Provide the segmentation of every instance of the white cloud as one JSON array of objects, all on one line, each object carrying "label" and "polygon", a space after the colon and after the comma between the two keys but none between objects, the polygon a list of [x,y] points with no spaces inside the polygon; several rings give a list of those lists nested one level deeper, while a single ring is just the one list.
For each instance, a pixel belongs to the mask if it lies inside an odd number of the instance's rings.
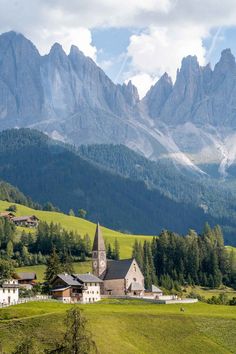
[{"label": "white cloud", "polygon": [[[224,26],[236,26],[236,0],[230,0],[141,0],[32,0],[0,0],[0,32],[15,30],[23,33],[35,43],[42,53],[47,53],[54,42],[60,42],[67,52],[72,43],[76,45],[87,55],[96,60],[96,47],[92,44],[91,35],[91,29],[101,27],[132,27],[143,31],[138,35],[133,35],[130,39],[130,44],[127,50],[132,62],[132,72],[130,76],[139,84],[141,90],[146,89],[148,81],[152,82],[153,78],[159,76],[166,70],[173,78],[183,56],[190,54],[196,54],[202,65],[206,54],[202,42],[208,36],[212,28]],[[105,67],[109,63],[103,63]]]},{"label": "white cloud", "polygon": [[[73,44],[79,47],[79,48],[85,55],[89,56],[95,60],[96,60],[96,47],[91,44],[92,38],[90,30],[86,28],[79,27],[75,29],[68,29],[63,27],[57,30],[53,30],[43,29],[42,32],[42,36],[37,36],[37,47],[42,55],[43,54],[47,53],[51,47],[55,42],[55,41],[61,44],[66,53],[69,53],[71,45]],[[30,33],[26,36],[34,42],[34,38],[35,36]]]},{"label": "white cloud", "polygon": [[[136,74],[130,77],[134,84],[134,78],[139,84],[139,90],[147,90],[150,86],[147,85],[148,81],[152,81],[151,77],[160,76],[165,72],[171,75],[173,80],[175,80],[176,72],[177,69],[180,65],[182,58],[188,55],[197,55],[200,64],[204,65],[206,51],[201,40],[208,34],[204,29],[195,27],[184,27],[180,28],[170,27],[156,27],[152,26],[149,30],[137,35],[131,36],[127,55],[131,57],[131,62],[133,70]],[[145,79],[143,81],[136,78],[144,78],[144,73],[146,73]],[[146,80],[148,76],[150,80]]]},{"label": "white cloud", "polygon": [[126,82],[127,84],[130,79],[135,86],[136,86],[139,92],[139,97],[142,98],[144,97],[146,93],[152,85],[154,85],[158,78],[157,77],[153,77],[150,75],[149,74],[140,72],[140,73],[137,74],[129,77],[130,78],[124,81]]}]

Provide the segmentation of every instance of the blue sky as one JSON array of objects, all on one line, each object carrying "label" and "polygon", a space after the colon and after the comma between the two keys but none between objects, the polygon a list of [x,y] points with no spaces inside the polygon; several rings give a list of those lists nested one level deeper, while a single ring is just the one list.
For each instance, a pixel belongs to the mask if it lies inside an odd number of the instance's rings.
[{"label": "blue sky", "polygon": [[197,55],[200,64],[205,65],[209,60],[213,65],[219,60],[221,51],[225,48],[231,48],[233,54],[236,54],[236,0],[230,0],[126,0],[23,0],[0,0],[0,33],[15,30],[22,33],[34,42],[41,54],[47,53],[55,41],[61,43],[65,51],[69,52],[71,44],[75,44],[87,55],[94,59],[103,69],[114,82],[127,82],[130,78],[137,87],[142,97],[150,87],[164,72],[168,72],[174,81],[177,69],[180,65],[183,57],[189,55]]}]

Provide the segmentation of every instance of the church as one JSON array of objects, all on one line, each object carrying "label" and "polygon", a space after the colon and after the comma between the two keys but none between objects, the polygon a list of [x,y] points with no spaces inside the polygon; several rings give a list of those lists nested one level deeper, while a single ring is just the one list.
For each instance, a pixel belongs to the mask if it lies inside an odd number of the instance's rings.
[{"label": "church", "polygon": [[107,295],[131,295],[142,296],[144,293],[144,277],[135,259],[111,260],[107,260],[106,253],[105,243],[103,238],[101,229],[99,224],[97,224],[94,240],[92,254],[92,266],[93,274],[102,280],[101,289],[102,294]]}]

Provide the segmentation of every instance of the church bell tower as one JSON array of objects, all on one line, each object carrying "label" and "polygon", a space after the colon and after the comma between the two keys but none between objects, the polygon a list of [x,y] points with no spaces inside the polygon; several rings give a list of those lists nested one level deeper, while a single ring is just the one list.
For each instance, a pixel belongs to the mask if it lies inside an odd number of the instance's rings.
[{"label": "church bell tower", "polygon": [[101,277],[105,272],[107,268],[106,250],[104,241],[99,223],[98,222],[96,229],[93,246],[92,255],[92,266],[93,274],[99,277]]}]

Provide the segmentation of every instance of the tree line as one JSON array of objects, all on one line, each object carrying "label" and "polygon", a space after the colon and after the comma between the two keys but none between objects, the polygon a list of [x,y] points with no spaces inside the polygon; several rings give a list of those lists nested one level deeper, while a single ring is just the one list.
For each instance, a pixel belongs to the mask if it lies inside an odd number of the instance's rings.
[{"label": "tree line", "polygon": [[158,237],[154,237],[152,242],[145,241],[143,245],[136,238],[133,248],[133,254],[145,276],[145,286],[150,289],[151,284],[158,284],[166,289],[170,290],[174,289],[178,290],[183,285],[199,285],[213,288],[218,287],[223,284],[236,288],[236,260],[234,251],[228,252],[224,245],[224,240],[222,232],[219,226],[212,228],[207,223],[201,235],[198,235],[194,230],[190,230],[185,237],[169,231],[162,231]]}]

